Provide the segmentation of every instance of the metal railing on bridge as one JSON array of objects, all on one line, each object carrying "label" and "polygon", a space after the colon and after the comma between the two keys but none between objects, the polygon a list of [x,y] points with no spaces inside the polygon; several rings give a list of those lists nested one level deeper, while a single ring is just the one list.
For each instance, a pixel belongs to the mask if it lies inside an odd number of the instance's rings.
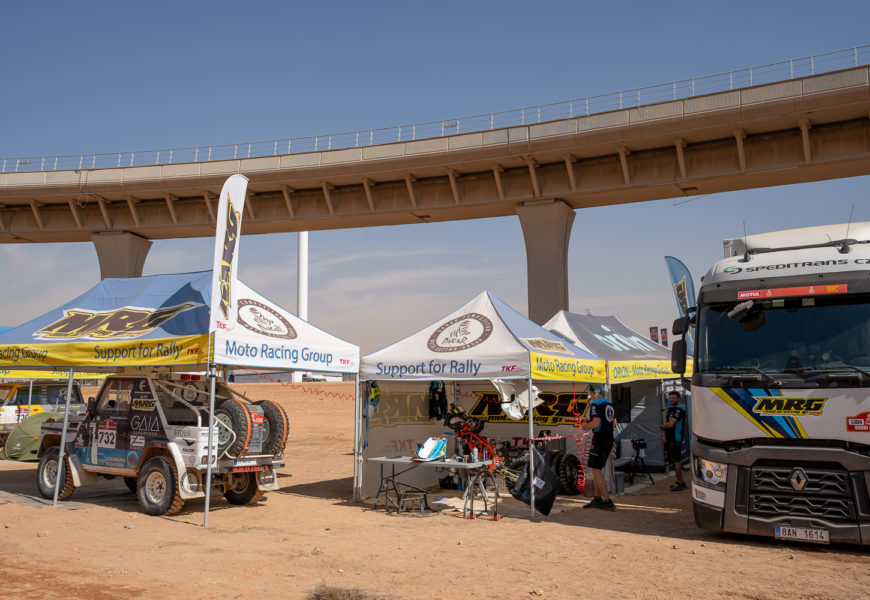
[{"label": "metal railing on bridge", "polygon": [[870,64],[870,44],[837,51],[662,84],[542,105],[443,120],[306,137],[216,145],[106,153],[29,157],[0,158],[0,173],[147,166],[259,157],[352,148],[441,137],[525,125],[594,114],[682,99],[713,93],[755,86]]}]

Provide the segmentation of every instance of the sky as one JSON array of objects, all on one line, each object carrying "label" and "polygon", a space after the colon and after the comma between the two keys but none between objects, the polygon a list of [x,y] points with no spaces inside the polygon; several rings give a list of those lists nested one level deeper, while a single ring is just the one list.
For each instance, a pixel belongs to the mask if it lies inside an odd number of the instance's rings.
[{"label": "sky", "polygon": [[[598,95],[869,44],[870,2],[848,1],[823,5],[816,2],[538,2],[442,0],[435,2],[77,2],[31,2],[4,5],[0,50],[4,70],[0,98],[0,157],[101,153],[300,137],[453,118]],[[722,254],[721,239],[765,231],[848,221],[869,221],[868,176],[821,182],[577,211],[569,247],[569,308],[574,312],[617,316],[642,333],[652,325],[669,328],[677,310],[663,257],[673,255],[685,261],[696,281]],[[309,321],[371,352],[431,324],[486,289],[524,314],[527,310],[525,246],[517,217],[317,232],[310,233]],[[91,243],[0,245],[2,325],[19,325],[73,298],[100,281],[96,253]],[[297,234],[245,235],[240,239],[239,277],[273,301],[296,312]],[[212,266],[213,238],[154,241],[143,274],[207,270]]]}]

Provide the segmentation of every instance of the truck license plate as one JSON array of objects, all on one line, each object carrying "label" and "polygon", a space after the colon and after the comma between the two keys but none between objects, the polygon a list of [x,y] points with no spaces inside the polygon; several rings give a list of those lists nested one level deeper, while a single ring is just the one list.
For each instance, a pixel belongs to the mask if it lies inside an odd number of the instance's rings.
[{"label": "truck license plate", "polygon": [[824,529],[804,528],[781,526],[775,526],[775,538],[780,539],[794,540],[818,543],[829,543],[829,532]]}]

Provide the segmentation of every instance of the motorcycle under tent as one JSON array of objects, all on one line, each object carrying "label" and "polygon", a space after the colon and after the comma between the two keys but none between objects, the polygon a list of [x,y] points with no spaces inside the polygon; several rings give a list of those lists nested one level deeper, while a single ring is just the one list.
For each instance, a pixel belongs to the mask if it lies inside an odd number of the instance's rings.
[{"label": "motorcycle under tent", "polygon": [[[361,440],[363,449],[354,484],[354,498],[373,497],[379,482],[379,466],[364,459],[386,456],[411,456],[428,437],[445,435],[447,428],[437,410],[431,412],[429,388],[432,382],[444,382],[448,397],[469,415],[487,421],[482,435],[494,441],[509,441],[513,446],[525,444],[535,437],[535,426],[543,426],[555,433],[574,434],[575,411],[585,412],[588,384],[605,382],[605,362],[591,353],[575,346],[526,318],[489,292],[483,292],[458,309],[411,335],[362,358],[360,377],[366,384],[357,425],[357,438]],[[544,402],[514,421],[501,408],[502,398],[490,379],[500,380],[528,399],[534,386],[540,389],[539,398]],[[432,469],[416,469],[403,476],[408,483],[421,487],[437,486],[438,474]],[[371,401],[372,383],[377,385],[379,400]],[[534,485],[532,486],[531,511],[535,515]],[[449,444],[448,455],[456,454],[456,448]]]},{"label": "motorcycle under tent", "polygon": [[[606,361],[607,382],[619,425],[615,436],[623,458],[619,463],[627,463],[634,454],[631,439],[643,439],[646,443],[644,462],[652,470],[661,470],[666,464],[660,429],[668,403],[666,392],[676,388],[683,393],[679,381],[681,376],[671,371],[671,354],[667,349],[630,328],[615,316],[581,315],[561,310],[544,324],[545,328]],[[684,401],[688,406],[688,399],[684,395]]]},{"label": "motorcycle under tent", "polygon": [[[247,184],[245,176],[233,174],[222,187],[218,206],[213,269],[208,271],[129,278],[106,278],[78,297],[22,325],[0,333],[0,369],[40,370],[69,369],[68,402],[76,368],[106,372],[140,369],[184,371],[207,371],[210,383],[207,481],[211,480],[212,467],[216,463],[214,430],[215,382],[218,367],[289,370],[358,374],[360,359],[359,348],[308,323],[269,300],[238,279],[239,238]],[[63,462],[70,440],[67,441],[69,409],[65,408],[59,462]],[[207,486],[204,523],[207,527],[211,486]]]}]

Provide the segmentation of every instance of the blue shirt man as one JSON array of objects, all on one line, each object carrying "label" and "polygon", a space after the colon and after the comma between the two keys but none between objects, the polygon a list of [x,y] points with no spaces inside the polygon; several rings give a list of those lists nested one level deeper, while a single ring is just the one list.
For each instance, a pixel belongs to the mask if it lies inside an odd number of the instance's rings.
[{"label": "blue shirt man", "polygon": [[687,487],[683,479],[682,466],[682,444],[684,440],[684,433],[686,418],[686,408],[681,402],[681,394],[676,391],[671,391],[668,395],[670,404],[665,415],[665,422],[660,427],[662,431],[662,439],[667,454],[674,467],[676,478],[675,482],[671,485],[670,490],[674,492],[681,491]]},{"label": "blue shirt man", "polygon": [[598,386],[592,385],[589,390],[589,398],[590,402],[588,412],[589,419],[580,426],[585,430],[593,431],[592,447],[589,454],[588,466],[592,472],[593,477],[594,499],[583,508],[599,508],[612,511],[617,509],[610,497],[603,472],[603,468],[612,451],[614,440],[614,430],[616,426],[615,411],[613,405],[605,398],[600,395],[601,391]]}]

